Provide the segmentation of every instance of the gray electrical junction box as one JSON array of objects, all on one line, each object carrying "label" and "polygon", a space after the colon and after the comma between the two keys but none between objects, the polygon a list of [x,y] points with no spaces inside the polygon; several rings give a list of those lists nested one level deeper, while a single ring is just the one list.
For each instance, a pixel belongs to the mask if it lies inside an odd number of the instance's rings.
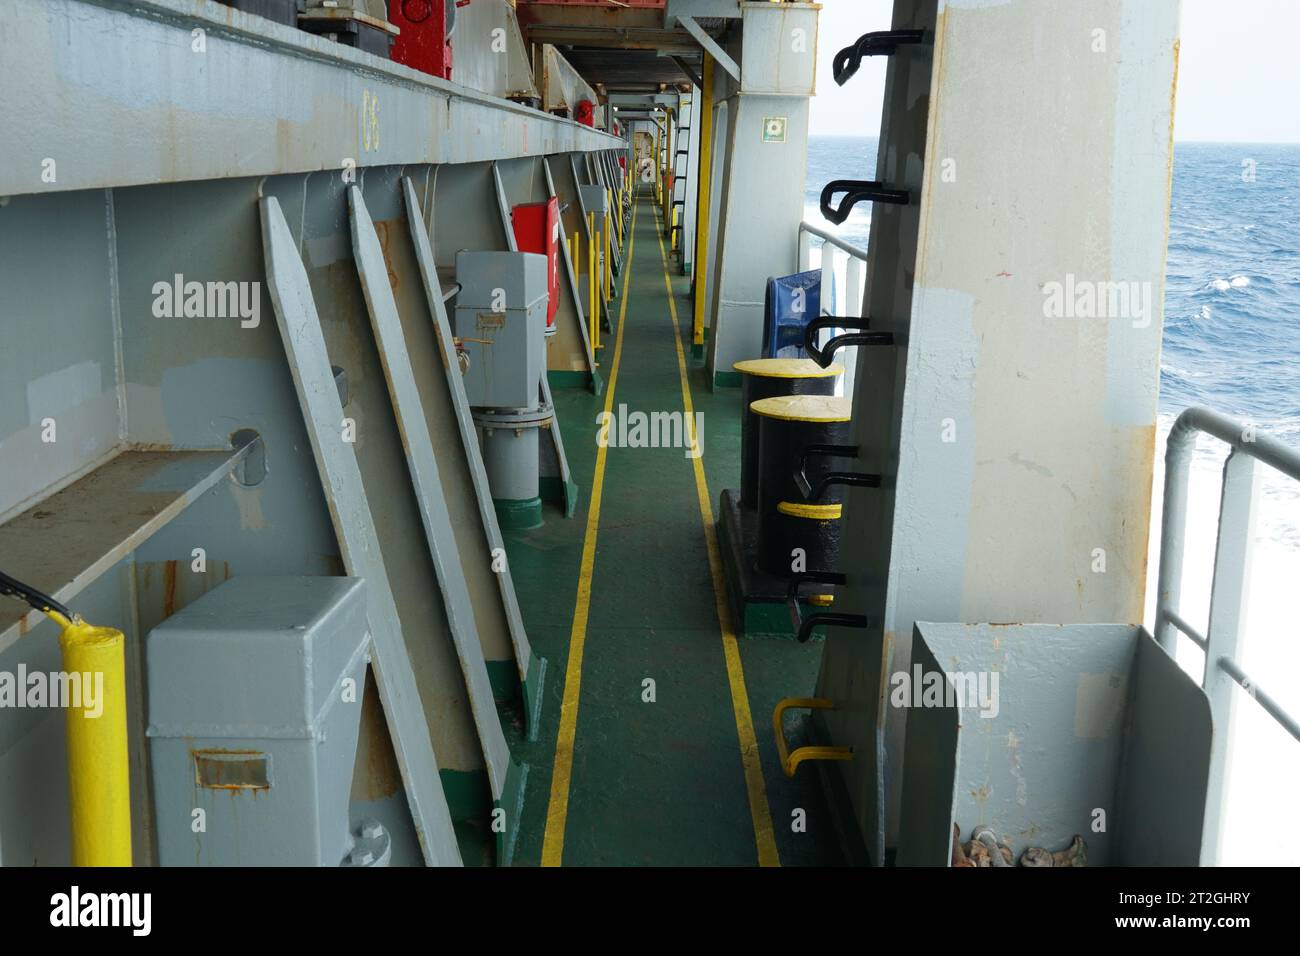
[{"label": "gray electrical junction box", "polygon": [[484,252],[460,251],[456,261],[456,279],[461,287],[456,300],[454,333],[468,357],[468,368],[463,377],[470,406],[485,408],[510,409],[535,408],[539,403],[539,390],[545,362],[544,339],[549,298],[547,258],[539,254],[490,251]]},{"label": "gray electrical junction box", "polygon": [[352,577],[233,577],[152,629],[146,643],[150,744],[159,861],[160,865],[263,865],[336,866],[344,862],[353,848],[349,805],[370,642],[362,581]]}]

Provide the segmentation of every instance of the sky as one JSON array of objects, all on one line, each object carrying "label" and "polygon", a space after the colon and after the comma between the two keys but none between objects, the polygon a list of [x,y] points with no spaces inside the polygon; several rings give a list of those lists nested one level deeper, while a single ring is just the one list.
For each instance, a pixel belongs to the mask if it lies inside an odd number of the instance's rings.
[{"label": "sky", "polygon": [[[1177,141],[1241,142],[1300,142],[1300,54],[1293,48],[1300,33],[1300,0],[1182,0],[1181,41],[1175,136]],[[817,93],[812,105],[811,134],[873,136],[878,133],[884,86],[885,57],[867,58],[856,76],[843,88],[835,85],[830,67],[835,52],[863,33],[889,28],[894,0],[819,0],[823,5],[820,30]],[[1043,2],[1072,2],[1068,0],[1039,0]]]}]

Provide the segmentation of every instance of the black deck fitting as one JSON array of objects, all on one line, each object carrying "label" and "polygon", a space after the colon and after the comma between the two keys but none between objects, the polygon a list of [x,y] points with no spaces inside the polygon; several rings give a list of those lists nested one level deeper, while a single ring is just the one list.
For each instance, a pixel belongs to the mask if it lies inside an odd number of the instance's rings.
[{"label": "black deck fitting", "polygon": [[[910,202],[910,195],[907,191],[887,188],[879,181],[836,180],[828,183],[824,188],[820,197],[820,210],[826,219],[836,224],[842,224],[849,216],[854,206],[861,202],[866,201],[905,205]],[[833,206],[832,201],[836,193],[846,194],[838,207]]]},{"label": "black deck fitting", "polygon": [[819,613],[802,618],[799,602],[800,598],[799,590],[802,585],[812,583],[837,586],[846,584],[847,579],[842,573],[823,571],[808,571],[793,576],[790,580],[787,596],[787,606],[791,615],[792,626],[800,643],[805,643],[809,640],[814,629],[822,625],[837,625],[865,629],[869,623],[866,616],[833,612]]},{"label": "black deck fitting", "polygon": [[[868,332],[870,318],[821,316],[807,323],[804,332],[804,350],[822,368],[828,368],[839,349],[851,346],[891,346],[895,344],[893,332]],[[852,330],[833,337],[823,346],[817,346],[817,336],[822,330],[835,328]]]},{"label": "black deck fitting", "polygon": [[839,51],[835,56],[833,62],[833,76],[838,85],[843,86],[859,69],[862,59],[869,56],[895,54],[900,45],[921,43],[924,37],[924,31],[920,30],[873,31],[862,36],[853,44]]}]

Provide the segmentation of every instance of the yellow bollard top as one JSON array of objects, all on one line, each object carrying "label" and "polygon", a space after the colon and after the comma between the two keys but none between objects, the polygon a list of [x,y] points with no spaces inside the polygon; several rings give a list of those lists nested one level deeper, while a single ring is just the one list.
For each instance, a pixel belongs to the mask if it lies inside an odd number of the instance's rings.
[{"label": "yellow bollard top", "polygon": [[778,378],[821,378],[841,375],[844,371],[843,365],[835,364],[823,368],[810,358],[766,358],[744,360],[734,363],[733,367],[735,371],[759,377]]}]

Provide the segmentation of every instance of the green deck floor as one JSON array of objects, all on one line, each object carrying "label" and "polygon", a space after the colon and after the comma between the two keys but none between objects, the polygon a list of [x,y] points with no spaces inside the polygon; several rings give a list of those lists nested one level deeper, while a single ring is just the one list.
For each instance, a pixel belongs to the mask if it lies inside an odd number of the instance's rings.
[{"label": "green deck floor", "polygon": [[[692,462],[681,448],[610,448],[607,452],[562,852],[563,865],[756,865],[758,854]],[[516,742],[516,754],[531,765],[516,866],[541,863],[573,619],[597,453],[597,418],[606,400],[579,389],[560,389],[554,396],[570,465],[580,490],[577,514],[569,520],[549,506],[543,528],[507,535],[507,551],[533,650],[549,659],[540,729],[533,742]],[[682,411],[683,403],[674,333],[682,335],[695,410],[703,414],[704,465],[714,510],[720,489],[739,485],[739,391],[708,391],[703,369],[690,362],[688,279],[671,272],[681,327],[675,330],[668,305],[655,210],[643,197],[635,213],[635,238],[621,359],[613,405],[615,411]],[[770,715],[779,698],[813,693],[821,644],[741,639],[739,649],[777,851],[782,865],[838,864],[844,861],[813,765],[804,763],[794,780],[786,778],[778,766]],[[614,359],[615,336],[606,334],[598,360],[608,388]],[[796,807],[806,813],[806,833],[791,828]],[[655,681],[655,703],[643,702],[643,681]]]}]

